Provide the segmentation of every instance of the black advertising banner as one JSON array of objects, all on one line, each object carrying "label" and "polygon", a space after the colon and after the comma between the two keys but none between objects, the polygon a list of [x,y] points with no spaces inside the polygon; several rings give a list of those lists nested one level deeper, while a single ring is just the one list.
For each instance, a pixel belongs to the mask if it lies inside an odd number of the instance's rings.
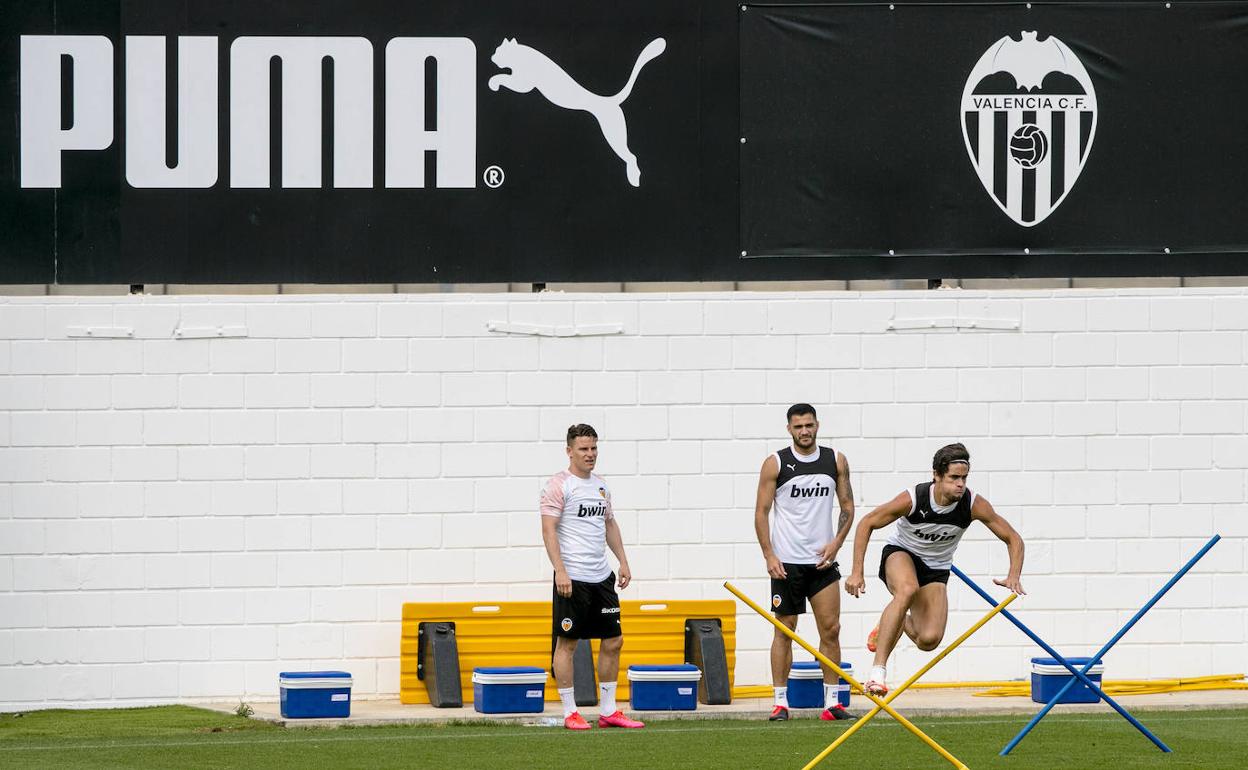
[{"label": "black advertising banner", "polygon": [[[0,150],[0,282],[398,282],[602,280],[607,277],[694,278],[705,272],[703,210],[730,211],[731,227],[715,227],[716,253],[735,254],[736,169],[702,153],[716,142],[702,124],[717,108],[701,103],[707,77],[729,122],[720,121],[719,157],[736,156],[736,7],[719,2],[721,24],[705,21],[701,0],[642,0],[624,5],[572,0],[421,0],[178,0],[4,0],[0,10]],[[716,67],[733,74],[726,82],[712,78]]]},{"label": "black advertising banner", "polygon": [[1177,254],[1243,252],[1248,242],[1248,7],[1242,3],[1142,3],[752,6],[742,14],[742,250],[752,255],[1015,255],[1040,264],[1046,255],[1117,255],[1184,273],[1187,262]]},{"label": "black advertising banner", "polygon": [[728,0],[548,0],[0,0],[0,283],[354,283],[764,280],[932,277],[1243,274],[1248,236],[1248,3],[742,5]]}]

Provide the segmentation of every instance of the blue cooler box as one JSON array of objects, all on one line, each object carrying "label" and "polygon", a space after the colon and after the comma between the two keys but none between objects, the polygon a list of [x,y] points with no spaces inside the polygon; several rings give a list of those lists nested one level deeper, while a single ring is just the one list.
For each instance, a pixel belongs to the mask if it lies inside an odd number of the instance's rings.
[{"label": "blue cooler box", "polygon": [[[817,660],[809,662],[794,662],[789,673],[788,690],[788,701],[791,708],[824,708],[823,677],[821,667]],[[843,678],[838,680],[837,690],[839,703],[844,707],[850,706],[850,686]],[[852,664],[842,661],[839,666],[852,676],[853,670]]]},{"label": "blue cooler box", "polygon": [[[1076,678],[1067,669],[1054,658],[1046,657],[1031,658],[1032,669],[1031,678],[1031,697],[1035,703],[1048,703],[1068,681]],[[1097,703],[1101,699],[1081,681],[1076,680],[1075,684],[1062,698],[1058,703]],[[1103,672],[1103,662],[1099,661],[1087,673],[1088,679],[1100,686]],[[1066,660],[1078,670],[1082,670],[1092,658],[1085,657],[1071,657]]]},{"label": "blue cooler box", "polygon": [[676,665],[639,665],[629,666],[627,674],[631,690],[631,707],[636,710],[697,710],[697,687],[702,674],[696,666],[689,664]]},{"label": "blue cooler box", "polygon": [[536,667],[479,667],[473,669],[472,677],[474,697],[474,710],[481,713],[541,713],[544,708],[544,691],[547,674],[544,669]]},{"label": "blue cooler box", "polygon": [[279,673],[280,699],[280,713],[283,718],[345,718],[350,716],[352,677],[347,671],[316,671],[312,672],[283,672]]}]

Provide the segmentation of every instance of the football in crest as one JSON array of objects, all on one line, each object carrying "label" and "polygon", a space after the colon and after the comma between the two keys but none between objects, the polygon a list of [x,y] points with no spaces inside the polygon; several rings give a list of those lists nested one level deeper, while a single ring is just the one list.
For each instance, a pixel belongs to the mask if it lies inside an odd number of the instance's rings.
[{"label": "football in crest", "polygon": [[1010,155],[1013,160],[1024,168],[1029,169],[1035,168],[1047,157],[1049,149],[1049,141],[1044,131],[1034,124],[1025,124],[1017,129],[1012,135],[1009,144]]}]

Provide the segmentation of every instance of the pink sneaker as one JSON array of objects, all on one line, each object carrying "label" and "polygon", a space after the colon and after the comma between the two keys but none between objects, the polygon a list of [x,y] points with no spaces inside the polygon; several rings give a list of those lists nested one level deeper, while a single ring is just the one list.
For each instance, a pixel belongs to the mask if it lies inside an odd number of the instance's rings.
[{"label": "pink sneaker", "polygon": [[572,730],[587,730],[591,729],[591,725],[577,712],[573,712],[572,714],[565,718],[565,728]]},{"label": "pink sneaker", "polygon": [[609,727],[630,728],[643,728],[645,723],[627,718],[622,711],[618,710],[611,715],[600,715],[598,721],[598,726],[601,728]]},{"label": "pink sneaker", "polygon": [[889,691],[889,689],[885,683],[872,680],[868,680],[863,686],[866,692],[878,698],[884,697]]}]

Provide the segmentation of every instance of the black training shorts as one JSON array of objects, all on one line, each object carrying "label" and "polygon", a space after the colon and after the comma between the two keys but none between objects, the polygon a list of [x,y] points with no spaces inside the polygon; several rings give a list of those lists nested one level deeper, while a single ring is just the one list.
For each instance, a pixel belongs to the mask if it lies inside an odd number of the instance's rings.
[{"label": "black training shorts", "polygon": [[771,606],[774,615],[800,615],[806,612],[807,599],[840,580],[839,563],[834,561],[831,566],[825,569],[818,569],[812,564],[803,565],[784,563],[786,577],[782,579],[771,578]]},{"label": "black training shorts", "polygon": [[604,638],[614,638],[622,635],[619,598],[614,586],[616,577],[613,573],[599,583],[572,580],[572,591],[569,597],[560,596],[556,586],[552,590],[552,626],[554,636],[577,639]]},{"label": "black training shorts", "polygon": [[950,575],[950,570],[944,570],[932,569],[916,555],[906,549],[889,544],[883,548],[879,571],[879,577],[887,585],[885,565],[889,557],[894,553],[900,552],[908,555],[913,563],[920,588],[930,583],[947,583]]}]

